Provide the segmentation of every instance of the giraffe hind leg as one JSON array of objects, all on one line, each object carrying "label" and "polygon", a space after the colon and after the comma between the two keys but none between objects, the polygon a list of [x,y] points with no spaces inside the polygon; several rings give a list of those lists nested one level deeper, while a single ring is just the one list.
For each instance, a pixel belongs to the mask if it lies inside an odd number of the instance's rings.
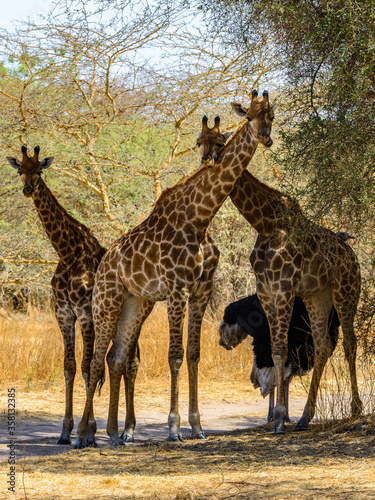
[{"label": "giraffe hind leg", "polygon": [[276,405],[273,410],[273,421],[272,430],[273,434],[283,434],[285,431],[285,422],[287,415],[287,411],[285,395],[285,381],[284,374],[287,357],[288,347],[288,331],[293,308],[294,297],[290,291],[281,293],[276,293],[278,289],[275,285],[275,293],[274,297],[263,294],[258,286],[258,296],[262,306],[266,314],[270,329],[272,354],[274,364],[277,392]]},{"label": "giraffe hind leg", "polygon": [[297,430],[306,430],[309,423],[315,415],[316,401],[320,382],[323,372],[332,350],[332,346],[328,331],[328,319],[332,304],[331,290],[327,289],[319,295],[303,299],[309,316],[314,345],[314,366],[307,401],[302,416],[299,420],[295,428]]},{"label": "giraffe hind leg", "polygon": [[[112,347],[107,358],[110,377],[110,400],[107,427],[107,432],[111,441],[111,446],[117,446],[122,445],[126,442],[131,442],[135,440],[133,436],[136,421],[134,407],[134,386],[138,368],[137,347],[139,334],[143,323],[152,310],[154,304],[147,300],[136,297],[128,294],[125,299],[122,311],[117,326],[117,333]],[[126,408],[126,416],[125,429],[121,436],[118,435],[118,416],[119,394],[120,384],[122,375],[125,380]]]},{"label": "giraffe hind leg", "polygon": [[[136,348],[131,350],[130,352],[130,366],[125,368],[123,374],[125,386],[126,411],[125,426],[120,438],[125,442],[134,442],[134,431],[136,423],[134,407],[134,386],[140,360],[139,344],[137,342]],[[134,349],[134,356],[131,353]],[[140,332],[138,332],[137,337],[139,337]]]},{"label": "giraffe hind leg", "polygon": [[350,377],[352,398],[351,403],[351,411],[353,417],[360,416],[362,412],[363,408],[358,389],[358,384],[357,380],[356,367],[357,341],[353,325],[354,319],[354,315],[352,312],[354,308],[349,308],[345,311],[339,306],[335,305],[339,317],[343,333],[343,344],[346,362],[348,363]]}]

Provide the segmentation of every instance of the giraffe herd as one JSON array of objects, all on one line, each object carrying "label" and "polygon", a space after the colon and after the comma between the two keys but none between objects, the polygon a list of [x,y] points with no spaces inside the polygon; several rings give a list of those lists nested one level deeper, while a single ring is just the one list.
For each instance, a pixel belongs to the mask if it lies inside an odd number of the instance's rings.
[{"label": "giraffe herd", "polygon": [[[277,402],[274,410],[273,433],[283,433],[286,414],[283,371],[287,353],[287,334],[295,296],[302,297],[309,314],[315,347],[313,375],[306,405],[296,428],[304,429],[313,418],[319,382],[331,348],[327,327],[329,312],[334,304],[342,326],[345,355],[350,371],[352,395],[352,414],[357,415],[363,411],[356,380],[356,341],[353,326],[361,284],[359,264],[353,251],[344,238],[308,220],[297,203],[288,196],[263,184],[246,169],[259,144],[269,148],[272,144],[271,134],[274,109],[265,90],[260,98],[254,89],[249,109],[234,103],[233,110],[246,120],[227,142],[229,134],[220,134],[218,116],[212,129],[208,127],[206,116],[202,121],[202,130],[197,141],[202,157],[202,167],[186,180],[163,192],[147,218],[112,244],[106,252],[89,229],[69,215],[56,199],[41,178],[41,172],[52,164],[53,158],[39,159],[39,147],[35,147],[33,157],[28,156],[26,147],[22,146],[22,160],[7,156],[9,164],[21,175],[24,195],[32,198],[44,228],[60,259],[52,281],[57,318],[64,340],[64,370],[66,382],[66,409],[59,443],[68,444],[73,426],[73,384],[76,368],[74,349],[76,319],[81,327],[84,344],[82,371],[87,391],[85,408],[77,430],[75,449],[95,445],[96,424],[93,411],[94,392],[104,373],[106,358],[110,377],[110,397],[107,432],[114,447],[134,440],[135,417],[134,404],[134,386],[138,368],[138,340],[143,323],[157,301],[166,301],[170,336],[168,358],[171,375],[171,387],[168,441],[181,441],[179,406],[179,374],[184,355],[182,332],[184,317],[188,308],[188,334],[186,352],[189,382],[189,419],[193,438],[204,438],[198,406],[198,376],[201,324],[213,287],[213,279],[219,258],[219,251],[208,233],[209,224],[228,196],[259,236],[249,259],[256,277],[256,290],[270,325],[272,351],[277,383]],[[118,421],[119,390],[122,376],[125,380],[126,418],[124,431],[119,436]]]}]

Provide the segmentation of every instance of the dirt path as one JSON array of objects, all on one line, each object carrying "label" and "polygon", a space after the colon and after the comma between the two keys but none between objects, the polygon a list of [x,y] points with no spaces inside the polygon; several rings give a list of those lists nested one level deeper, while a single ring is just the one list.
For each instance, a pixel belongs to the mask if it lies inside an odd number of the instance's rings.
[{"label": "dirt path", "polygon": [[[215,402],[207,400],[200,400],[200,408],[202,425],[207,436],[214,433],[222,433],[251,428],[266,423],[267,406],[268,400],[258,399],[250,403],[225,401]],[[16,448],[17,458],[54,455],[64,453],[72,449],[72,445],[58,445],[57,440],[61,431],[62,419],[52,413],[49,417],[44,413],[35,412],[16,421]],[[136,442],[130,446],[151,442],[164,442],[168,435],[167,414],[161,411],[151,410],[137,412],[137,424],[135,434]],[[97,440],[99,448],[109,446],[109,440],[106,431],[106,418],[97,418],[98,427]],[[291,401],[290,413],[293,420],[297,420],[302,411],[305,399],[299,398]],[[191,430],[187,420],[183,418],[187,413],[187,404],[183,402],[181,410],[182,422],[181,428],[183,437],[188,437]],[[7,445],[9,441],[7,436],[3,434],[0,438],[0,462],[7,459],[9,452]],[[120,429],[124,420],[123,414],[119,419]],[[78,420],[77,418],[73,434],[74,439]]]}]

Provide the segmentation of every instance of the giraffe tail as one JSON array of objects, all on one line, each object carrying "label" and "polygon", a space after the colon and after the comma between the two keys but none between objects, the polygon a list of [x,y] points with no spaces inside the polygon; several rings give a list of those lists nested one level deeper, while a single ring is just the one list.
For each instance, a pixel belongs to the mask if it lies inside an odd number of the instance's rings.
[{"label": "giraffe tail", "polygon": [[101,394],[101,390],[105,382],[105,372],[104,370],[100,378],[98,386],[98,393],[100,397]]}]

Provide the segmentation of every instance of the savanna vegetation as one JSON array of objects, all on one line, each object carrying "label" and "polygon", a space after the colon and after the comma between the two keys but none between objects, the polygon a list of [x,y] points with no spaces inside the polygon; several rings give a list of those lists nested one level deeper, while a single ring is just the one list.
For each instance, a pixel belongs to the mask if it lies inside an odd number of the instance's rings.
[{"label": "savanna vegetation", "polygon": [[[375,138],[375,15],[372,2],[351,0],[279,0],[162,0],[134,2],[126,0],[55,0],[51,9],[38,19],[17,22],[11,31],[0,29],[0,345],[0,364],[4,391],[11,381],[23,393],[23,418],[30,418],[33,404],[46,398],[46,413],[51,394],[63,401],[64,385],[62,340],[52,310],[50,280],[58,259],[43,230],[31,200],[24,198],[20,179],[4,159],[7,155],[20,157],[21,145],[41,147],[40,157],[54,156],[54,164],[42,176],[66,210],[89,227],[105,247],[148,215],[161,191],[194,172],[201,163],[195,142],[203,114],[208,116],[211,127],[216,114],[221,116],[221,132],[234,130],[239,120],[229,111],[232,100],[248,105],[251,89],[268,90],[272,101],[277,103],[273,132],[274,145],[271,150],[259,148],[249,167],[261,180],[295,197],[309,217],[335,231],[344,230],[356,236],[351,244],[360,259],[363,282],[356,327],[360,347],[358,365],[360,388],[367,413],[374,413],[374,349],[373,320],[375,308],[374,278]],[[322,380],[319,415],[324,423],[305,436],[272,439],[262,429],[242,435],[211,437],[206,443],[172,448],[160,444],[115,451],[88,450],[63,458],[24,460],[27,490],[18,489],[18,498],[256,498],[276,496],[280,498],[371,498],[375,482],[370,472],[373,462],[373,422],[352,432],[351,424],[332,424],[339,434],[328,436],[326,422],[349,416],[348,377],[340,345]],[[209,231],[222,252],[213,295],[203,326],[200,390],[203,397],[252,398],[248,380],[251,361],[251,346],[247,342],[229,353],[218,346],[217,326],[225,304],[254,292],[254,279],[248,260],[256,235],[228,200],[213,220]],[[154,400],[159,389],[166,413],[169,386],[167,362],[168,334],[164,305],[155,308],[141,334],[141,362],[138,380],[138,406]],[[309,377],[293,385],[292,392],[305,396]],[[77,372],[77,398],[84,400],[83,382]],[[186,372],[182,372],[182,400],[187,394]],[[325,477],[326,486],[316,487],[316,478]],[[90,480],[95,482],[98,493],[90,492]],[[82,345],[77,341],[78,360]]]}]

